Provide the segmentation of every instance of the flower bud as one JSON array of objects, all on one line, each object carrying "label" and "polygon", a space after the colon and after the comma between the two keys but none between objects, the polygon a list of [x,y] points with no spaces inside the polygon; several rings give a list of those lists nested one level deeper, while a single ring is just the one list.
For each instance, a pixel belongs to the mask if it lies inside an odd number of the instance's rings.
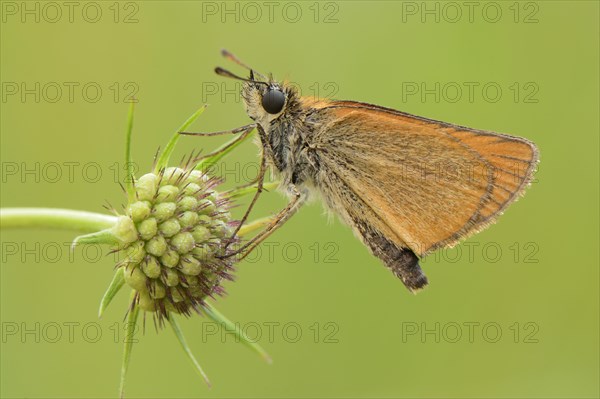
[{"label": "flower bud", "polygon": [[128,208],[128,212],[131,218],[135,222],[139,222],[147,218],[151,212],[150,203],[149,201],[137,201],[131,204],[130,204]]},{"label": "flower bud", "polygon": [[156,235],[158,230],[157,227],[157,222],[155,218],[148,218],[143,220],[139,223],[137,227],[140,237],[144,240],[149,240]]},{"label": "flower bud", "polygon": [[172,312],[188,315],[199,307],[207,296],[222,293],[221,282],[223,276],[227,277],[235,257],[222,257],[226,252],[225,248],[232,232],[228,201],[220,198],[213,188],[218,182],[199,171],[180,168],[167,168],[155,174],[151,173],[141,176],[135,183],[135,199],[126,207],[128,215],[120,216],[113,232],[120,242],[117,247],[125,258],[118,266],[125,268],[124,273],[126,283],[137,291],[137,303],[142,310],[157,313],[159,319]]},{"label": "flower bud", "polygon": [[159,230],[161,234],[165,237],[171,237],[178,233],[181,229],[181,227],[177,219],[172,218],[165,221],[159,226]]},{"label": "flower bud", "polygon": [[152,201],[156,193],[158,180],[158,176],[152,173],[148,173],[140,177],[135,184],[136,195],[138,200],[145,201]]}]

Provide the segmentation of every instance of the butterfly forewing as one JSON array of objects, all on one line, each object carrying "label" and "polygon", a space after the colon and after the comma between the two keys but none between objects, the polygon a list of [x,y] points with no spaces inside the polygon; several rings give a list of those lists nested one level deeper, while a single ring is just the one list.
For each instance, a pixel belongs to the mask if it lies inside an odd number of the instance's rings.
[{"label": "butterfly forewing", "polygon": [[341,197],[330,192],[343,203],[330,205],[339,211],[341,207],[349,211],[340,213],[350,222],[364,218],[401,247],[408,247],[421,256],[438,248],[451,245],[490,224],[518,195],[531,180],[537,161],[537,149],[529,141],[515,137],[472,129],[419,117],[372,105],[352,102],[332,102],[322,105],[319,113],[328,113],[332,122],[318,131],[315,138],[316,147],[328,154],[320,159],[333,176],[322,177],[330,182],[321,185],[321,190],[351,191],[352,196]]}]

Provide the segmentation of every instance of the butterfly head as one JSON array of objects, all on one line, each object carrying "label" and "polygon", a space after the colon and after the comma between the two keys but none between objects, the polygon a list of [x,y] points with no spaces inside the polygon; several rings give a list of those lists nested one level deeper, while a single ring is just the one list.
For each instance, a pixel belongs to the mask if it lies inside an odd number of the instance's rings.
[{"label": "butterfly head", "polygon": [[273,121],[282,116],[296,101],[297,95],[295,90],[291,85],[273,80],[272,76],[268,77],[248,67],[224,49],[222,54],[227,58],[249,69],[250,73],[248,78],[244,78],[236,75],[222,68],[218,67],[214,70],[217,74],[242,81],[242,89],[241,94],[247,114],[252,119],[263,126],[267,126]]}]

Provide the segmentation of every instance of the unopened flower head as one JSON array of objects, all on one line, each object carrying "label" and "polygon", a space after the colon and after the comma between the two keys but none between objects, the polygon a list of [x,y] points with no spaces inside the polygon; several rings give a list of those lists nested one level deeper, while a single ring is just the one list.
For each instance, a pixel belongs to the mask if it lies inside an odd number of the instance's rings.
[{"label": "unopened flower head", "polygon": [[236,226],[229,213],[230,202],[214,190],[220,181],[188,166],[162,169],[158,172],[145,174],[135,181],[135,199],[128,204],[126,215],[122,215],[113,230],[123,243],[118,246],[122,261],[116,266],[124,268],[125,282],[136,291],[136,303],[142,310],[156,313],[159,322],[171,312],[189,315],[192,310],[198,311],[207,296],[222,295],[224,291],[221,285],[222,278],[232,279],[234,257],[226,256],[228,242]]}]

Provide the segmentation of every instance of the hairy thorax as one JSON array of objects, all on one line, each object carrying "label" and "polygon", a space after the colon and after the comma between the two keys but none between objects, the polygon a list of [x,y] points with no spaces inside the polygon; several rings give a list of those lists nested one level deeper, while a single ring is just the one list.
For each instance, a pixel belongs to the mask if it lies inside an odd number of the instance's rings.
[{"label": "hairy thorax", "polygon": [[314,186],[314,180],[319,170],[320,158],[323,154],[319,151],[317,143],[318,137],[317,127],[318,123],[312,110],[304,111],[299,111],[284,115],[270,122],[268,126],[263,126],[269,141],[270,148],[272,152],[269,161],[281,177],[283,185],[308,186]]}]

